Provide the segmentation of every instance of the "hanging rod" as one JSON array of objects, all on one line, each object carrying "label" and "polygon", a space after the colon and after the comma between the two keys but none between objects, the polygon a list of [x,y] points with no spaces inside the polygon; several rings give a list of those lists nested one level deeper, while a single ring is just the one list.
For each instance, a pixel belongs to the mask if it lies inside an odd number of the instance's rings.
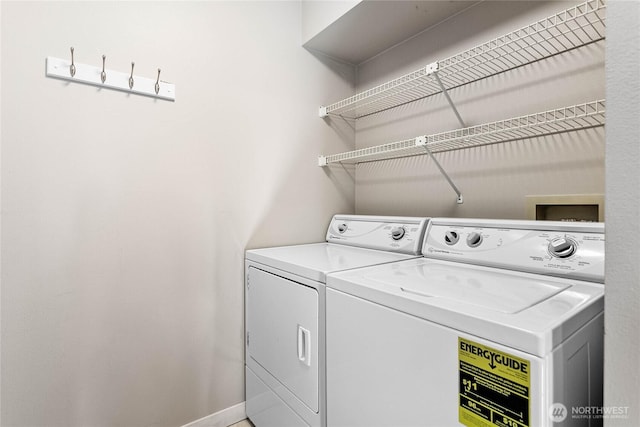
[{"label": "hanging rod", "polygon": [[122,72],[106,69],[104,67],[104,57],[103,57],[101,66],[96,66],[76,63],[72,60],[62,59],[51,57],[46,57],[46,76],[73,82],[81,83],[108,89],[112,89],[134,94],[171,101],[175,101],[175,85],[164,81],[160,80],[160,71],[159,69],[157,79],[141,77],[133,74],[133,62],[131,72]]}]

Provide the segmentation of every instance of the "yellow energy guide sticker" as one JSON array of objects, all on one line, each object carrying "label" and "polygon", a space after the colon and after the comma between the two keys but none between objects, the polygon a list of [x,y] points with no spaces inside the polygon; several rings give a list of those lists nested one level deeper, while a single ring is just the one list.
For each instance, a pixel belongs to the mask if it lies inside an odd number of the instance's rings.
[{"label": "yellow energy guide sticker", "polygon": [[459,372],[459,422],[465,426],[474,427],[529,427],[530,371],[530,362],[526,360],[481,344],[458,337]]}]

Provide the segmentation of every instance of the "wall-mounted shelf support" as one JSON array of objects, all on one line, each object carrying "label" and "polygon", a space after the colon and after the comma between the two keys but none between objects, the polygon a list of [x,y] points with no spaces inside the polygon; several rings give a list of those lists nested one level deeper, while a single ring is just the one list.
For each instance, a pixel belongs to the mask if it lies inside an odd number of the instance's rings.
[{"label": "wall-mounted shelf support", "polygon": [[[72,63],[70,60],[48,57],[46,60],[46,76],[59,79],[96,86],[101,88],[112,89],[135,94],[171,101],[175,101],[175,85],[170,83],[159,80],[159,76],[155,79],[136,76],[131,73],[116,71],[102,68],[104,66],[95,66],[77,63],[74,63],[74,71],[73,76],[70,71]],[[134,86],[130,87],[130,79],[132,80]],[[104,76],[104,82],[101,80]]]},{"label": "wall-mounted shelf support", "polygon": [[465,123],[461,117],[455,105],[451,99],[447,90],[443,84],[438,74],[438,72],[434,72],[433,74],[437,83],[439,86],[446,99],[457,118],[462,128],[466,127]]},{"label": "wall-mounted shelf support", "polygon": [[463,204],[463,197],[460,191],[438,161],[433,155],[429,148],[427,144],[427,140],[426,136],[421,136],[416,139],[416,146],[422,146],[426,152],[430,157],[440,172],[444,177],[457,195],[456,204]]}]

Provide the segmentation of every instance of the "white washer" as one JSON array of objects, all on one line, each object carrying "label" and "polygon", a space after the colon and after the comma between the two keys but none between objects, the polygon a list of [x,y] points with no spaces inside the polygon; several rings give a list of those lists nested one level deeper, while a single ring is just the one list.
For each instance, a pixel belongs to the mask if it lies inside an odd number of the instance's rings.
[{"label": "white washer", "polygon": [[328,275],[326,295],[327,427],[505,426],[584,426],[601,425],[603,363],[604,226],[600,223],[431,219],[423,247],[424,258]]},{"label": "white washer", "polygon": [[246,320],[246,414],[257,427],[321,427],[326,425],[325,373],[324,352],[325,332],[325,280],[328,273],[400,261],[420,257],[422,243],[428,220],[424,218],[357,216],[352,215],[335,215],[327,231],[326,242],[311,244],[250,250],[246,252]]}]

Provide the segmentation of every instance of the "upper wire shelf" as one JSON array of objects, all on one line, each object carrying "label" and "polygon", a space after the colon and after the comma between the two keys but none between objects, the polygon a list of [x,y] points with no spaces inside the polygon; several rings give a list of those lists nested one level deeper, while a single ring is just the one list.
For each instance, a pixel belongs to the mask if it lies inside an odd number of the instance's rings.
[{"label": "upper wire shelf", "polygon": [[326,166],[332,163],[356,164],[364,162],[441,152],[541,136],[602,126],[605,124],[605,100],[598,100],[576,105],[465,128],[429,135],[343,153],[319,157],[319,166]]},{"label": "upper wire shelf", "polygon": [[451,89],[501,73],[571,50],[605,39],[605,0],[589,0],[578,5],[443,60],[435,62],[415,71],[325,107],[320,107],[320,116],[335,115],[352,119],[357,119],[442,92],[443,88],[437,81],[434,74],[438,75],[445,89]]}]

